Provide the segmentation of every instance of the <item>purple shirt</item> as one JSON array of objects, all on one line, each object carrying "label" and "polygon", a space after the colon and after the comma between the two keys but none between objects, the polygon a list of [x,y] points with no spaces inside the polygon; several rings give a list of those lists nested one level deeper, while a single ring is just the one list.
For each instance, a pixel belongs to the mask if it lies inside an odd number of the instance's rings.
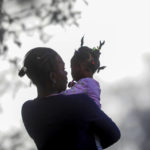
[{"label": "purple shirt", "polygon": [[79,94],[82,93],[86,94],[93,99],[96,104],[101,108],[100,99],[101,90],[100,87],[99,83],[94,79],[92,78],[82,78],[84,79],[80,79],[72,88],[67,90],[63,92],[61,92],[65,95]]}]

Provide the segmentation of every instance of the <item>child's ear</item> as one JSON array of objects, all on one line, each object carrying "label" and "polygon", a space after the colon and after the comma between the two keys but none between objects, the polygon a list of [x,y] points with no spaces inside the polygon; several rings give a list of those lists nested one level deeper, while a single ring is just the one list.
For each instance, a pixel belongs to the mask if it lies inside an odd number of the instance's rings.
[{"label": "child's ear", "polygon": [[80,70],[83,72],[88,71],[88,69],[86,65],[86,63],[80,63]]}]

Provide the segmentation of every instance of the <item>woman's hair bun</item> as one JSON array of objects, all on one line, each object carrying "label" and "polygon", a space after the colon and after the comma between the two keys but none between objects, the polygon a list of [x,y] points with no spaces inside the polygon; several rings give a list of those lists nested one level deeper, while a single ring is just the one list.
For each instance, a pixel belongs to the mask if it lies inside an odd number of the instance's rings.
[{"label": "woman's hair bun", "polygon": [[22,77],[26,74],[27,68],[26,67],[22,67],[18,74],[21,78]]}]

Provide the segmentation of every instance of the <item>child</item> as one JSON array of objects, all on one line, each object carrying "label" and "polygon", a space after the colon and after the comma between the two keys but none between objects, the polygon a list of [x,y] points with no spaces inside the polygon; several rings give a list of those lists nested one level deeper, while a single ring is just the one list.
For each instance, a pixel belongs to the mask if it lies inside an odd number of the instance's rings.
[{"label": "child", "polygon": [[99,83],[94,79],[93,80],[93,76],[96,71],[99,72],[100,70],[105,68],[105,66],[100,67],[100,63],[99,58],[101,53],[100,52],[101,47],[104,45],[105,41],[101,43],[101,40],[99,47],[91,49],[91,48],[84,46],[83,45],[83,39],[82,37],[81,43],[81,47],[76,51],[75,52],[71,60],[71,72],[73,79],[72,83],[71,81],[68,86],[72,88],[63,92],[63,94],[70,95],[70,94],[74,94],[85,93],[92,98],[99,107],[101,107],[100,100],[100,94],[101,92]]},{"label": "child", "polygon": [[[93,76],[96,71],[99,72],[100,70],[105,68],[105,66],[100,67],[100,63],[99,58],[101,53],[100,52],[101,47],[104,45],[105,41],[101,43],[101,40],[99,47],[91,49],[91,48],[84,46],[83,45],[83,37],[81,41],[81,47],[76,51],[75,52],[71,60],[71,72],[73,79],[73,80],[69,85],[71,88],[61,93],[67,95],[83,93],[84,93],[91,97],[101,109],[100,98],[101,91],[99,83],[94,79],[93,80]],[[97,140],[96,139],[96,143],[98,150],[101,150],[100,142],[99,144]]]}]

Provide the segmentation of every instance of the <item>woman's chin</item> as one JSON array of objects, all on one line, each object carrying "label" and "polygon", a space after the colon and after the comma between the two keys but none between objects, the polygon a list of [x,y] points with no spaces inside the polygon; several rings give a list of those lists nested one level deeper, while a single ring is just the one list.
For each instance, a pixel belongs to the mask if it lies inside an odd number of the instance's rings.
[{"label": "woman's chin", "polygon": [[62,87],[64,88],[59,89],[59,92],[62,92],[66,90],[67,88],[67,83],[66,86]]}]

